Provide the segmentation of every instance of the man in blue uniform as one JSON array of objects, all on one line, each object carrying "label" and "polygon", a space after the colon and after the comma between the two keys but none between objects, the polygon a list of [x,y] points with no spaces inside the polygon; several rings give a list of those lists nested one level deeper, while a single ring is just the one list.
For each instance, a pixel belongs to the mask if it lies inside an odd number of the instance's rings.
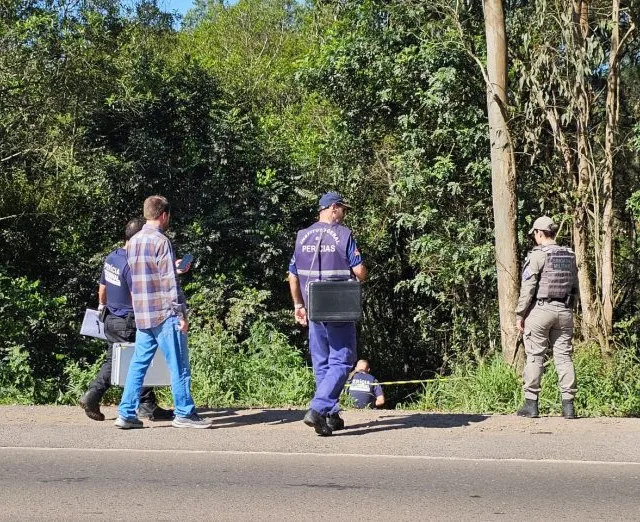
[{"label": "man in blue uniform", "polygon": [[368,361],[363,359],[358,361],[354,373],[349,381],[348,393],[354,399],[356,408],[383,407],[385,400],[382,388],[375,377],[370,374],[370,367]]},{"label": "man in blue uniform", "polygon": [[344,421],[339,415],[339,398],[350,371],[356,360],[356,327],[354,322],[316,322],[307,320],[308,284],[313,281],[331,279],[351,279],[355,277],[361,281],[366,280],[367,272],[356,244],[349,229],[341,224],[350,208],[339,194],[330,191],[319,200],[319,220],[311,226],[298,232],[293,256],[289,266],[289,285],[294,304],[295,322],[304,326],[309,325],[309,346],[316,383],[316,391],[303,421],[321,436],[330,436],[334,430],[344,429]]},{"label": "man in blue uniform", "polygon": [[[109,342],[107,356],[96,377],[80,400],[80,404],[87,416],[93,420],[104,421],[104,415],[100,410],[100,403],[103,396],[111,385],[113,343],[135,342],[136,326],[131,298],[131,275],[127,261],[126,246],[130,238],[140,230],[144,224],[144,219],[132,219],[125,228],[125,248],[118,248],[109,254],[105,259],[98,292],[99,308],[105,316],[104,323],[104,331]],[[141,390],[140,399],[139,415],[152,420],[172,420],[174,411],[164,409],[157,406],[155,395],[152,388],[146,387]]]}]

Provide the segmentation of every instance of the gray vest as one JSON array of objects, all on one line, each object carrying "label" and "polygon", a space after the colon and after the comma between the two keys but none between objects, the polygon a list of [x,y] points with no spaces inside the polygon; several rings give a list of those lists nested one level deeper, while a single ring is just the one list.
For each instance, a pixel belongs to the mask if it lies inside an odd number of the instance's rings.
[{"label": "gray vest", "polygon": [[304,302],[306,306],[308,299],[308,282],[320,280],[347,280],[352,278],[352,273],[347,256],[347,246],[351,233],[350,229],[338,224],[317,223],[298,232],[295,247],[295,262]]},{"label": "gray vest", "polygon": [[537,291],[536,298],[541,299],[549,298],[554,299],[564,299],[571,294],[574,280],[577,271],[575,255],[571,249],[555,245],[548,245],[534,248],[534,250],[541,250],[545,252],[546,258],[540,278]]}]

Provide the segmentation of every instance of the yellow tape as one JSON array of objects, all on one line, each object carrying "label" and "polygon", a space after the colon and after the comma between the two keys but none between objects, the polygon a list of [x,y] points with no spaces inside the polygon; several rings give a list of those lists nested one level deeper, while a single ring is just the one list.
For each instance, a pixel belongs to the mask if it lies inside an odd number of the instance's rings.
[{"label": "yellow tape", "polygon": [[[374,382],[370,383],[370,386],[381,385],[381,386],[388,385],[392,385],[413,384],[430,382],[456,380],[465,379],[468,377],[451,377],[447,378],[435,378],[431,379],[411,380],[400,381],[378,382]],[[350,387],[350,384],[346,383],[344,387]]]}]

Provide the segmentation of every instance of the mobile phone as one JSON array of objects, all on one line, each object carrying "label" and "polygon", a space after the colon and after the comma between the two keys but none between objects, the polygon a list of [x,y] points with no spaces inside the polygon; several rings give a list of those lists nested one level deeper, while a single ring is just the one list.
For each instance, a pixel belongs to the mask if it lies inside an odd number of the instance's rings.
[{"label": "mobile phone", "polygon": [[180,264],[177,267],[177,269],[182,270],[186,269],[189,264],[193,261],[193,256],[190,254],[185,254],[181,260]]}]

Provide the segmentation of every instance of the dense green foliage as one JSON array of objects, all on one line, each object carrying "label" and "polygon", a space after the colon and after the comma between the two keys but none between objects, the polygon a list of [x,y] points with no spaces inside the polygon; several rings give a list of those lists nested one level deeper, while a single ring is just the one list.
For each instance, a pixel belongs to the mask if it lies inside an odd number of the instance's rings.
[{"label": "dense green foliage", "polygon": [[[7,0],[0,9],[0,268],[0,402],[74,402],[97,368],[105,344],[78,336],[83,308],[93,305],[102,258],[121,241],[123,225],[139,213],[145,196],[159,192],[173,203],[171,235],[179,253],[191,252],[197,261],[183,282],[192,310],[191,353],[196,401],[208,405],[304,404],[313,388],[303,331],[293,325],[285,276],[296,230],[311,223],[319,194],[327,190],[340,190],[356,208],[348,217],[371,274],[365,293],[365,317],[359,328],[359,349],[380,379],[429,378],[438,375],[473,376],[428,388],[416,405],[472,411],[511,411],[519,401],[518,378],[503,368],[494,354],[499,343],[485,83],[476,59],[485,53],[482,8],[473,1],[455,18],[447,1],[331,0],[304,3],[291,0],[241,0],[235,4],[199,1],[181,25],[154,0],[126,3],[115,0]],[[507,2],[512,89],[510,107],[519,174],[519,230],[544,211],[565,219],[574,196],[567,189],[553,137],[530,101],[540,81],[562,93],[535,59],[542,50],[562,69],[562,31],[548,24],[534,2]],[[616,275],[619,285],[615,342],[629,355],[637,348],[640,290],[636,276],[640,255],[634,220],[640,219],[637,53],[629,52],[623,63],[620,141],[616,171]],[[611,382],[606,401],[592,402],[597,386],[580,390],[580,405],[592,413],[637,414],[637,405],[622,390],[637,390],[636,380],[627,374],[623,385],[612,382],[616,371],[638,368],[632,356],[615,371],[593,351],[581,351],[582,382]],[[607,27],[594,36],[590,78],[595,92],[602,93]],[[602,111],[593,123],[594,150],[600,146]],[[413,390],[389,388],[387,397],[403,401]],[[634,33],[626,42],[634,50],[639,44]],[[530,247],[521,235],[521,256]]]},{"label": "dense green foliage", "polygon": [[[264,323],[258,322],[252,325],[250,335],[244,342],[239,342],[237,338],[219,326],[207,331],[192,332],[190,347],[193,397],[197,405],[214,405],[220,407],[255,407],[275,405],[303,406],[314,389],[312,370],[304,365],[304,359],[287,341],[285,336]],[[91,365],[69,362],[65,368],[66,388],[56,402],[64,404],[76,404],[80,395],[85,391],[98,370],[103,359]],[[155,392],[160,401],[168,405],[172,403],[170,388],[160,388]],[[122,389],[111,387],[104,399],[106,403],[119,401]],[[14,355],[14,366],[22,363],[21,356]],[[12,401],[21,401],[21,395],[14,394],[10,396]]]}]

